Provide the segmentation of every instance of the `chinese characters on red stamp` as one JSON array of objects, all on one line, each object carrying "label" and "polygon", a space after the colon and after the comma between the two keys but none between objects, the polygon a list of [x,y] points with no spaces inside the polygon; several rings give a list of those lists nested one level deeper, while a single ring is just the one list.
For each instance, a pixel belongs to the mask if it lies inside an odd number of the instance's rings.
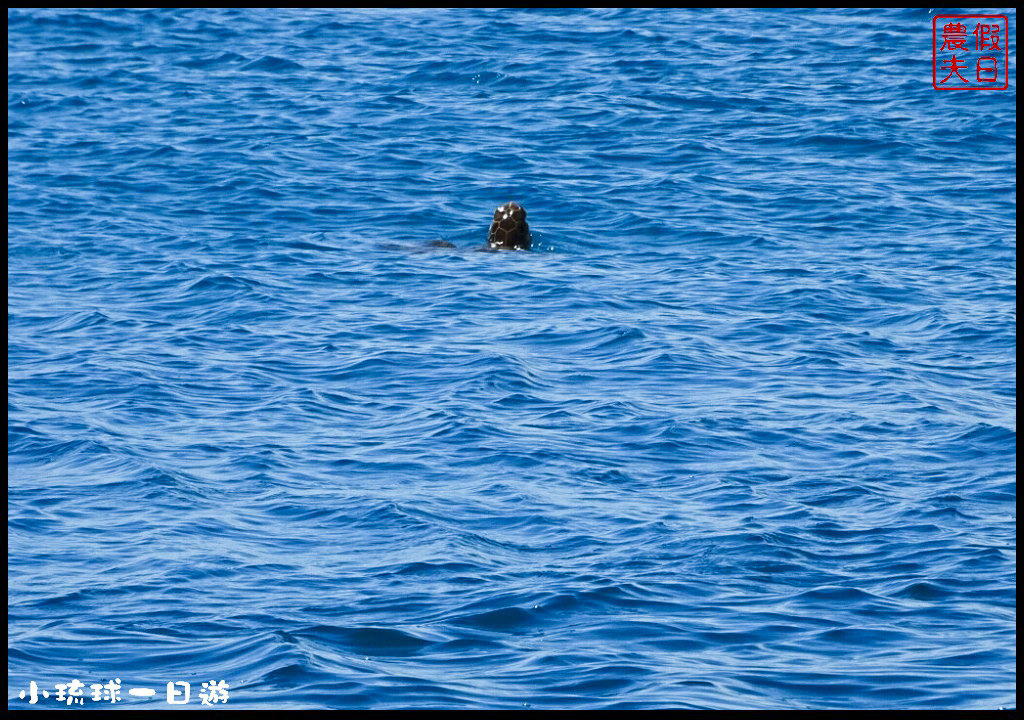
[{"label": "chinese characters on red stamp", "polygon": [[936,15],[933,19],[933,85],[937,90],[988,89],[999,90],[1008,88],[1008,18],[1004,15],[977,15]]}]

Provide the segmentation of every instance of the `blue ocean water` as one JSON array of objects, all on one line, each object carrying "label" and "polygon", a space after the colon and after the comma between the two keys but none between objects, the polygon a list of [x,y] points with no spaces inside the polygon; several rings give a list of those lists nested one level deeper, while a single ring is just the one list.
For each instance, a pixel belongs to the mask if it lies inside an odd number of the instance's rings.
[{"label": "blue ocean water", "polygon": [[[1010,89],[943,93],[931,87],[932,14],[925,10],[134,10],[8,9],[9,707],[57,708],[56,685],[84,685],[82,707],[101,707],[89,685],[121,684],[121,705],[167,710],[166,683],[190,683],[190,706],[202,707],[206,683],[226,682],[228,708],[991,708],[1015,706],[1015,14],[1010,11]],[[494,207],[512,199],[526,207],[535,242],[531,252],[480,252]]]}]

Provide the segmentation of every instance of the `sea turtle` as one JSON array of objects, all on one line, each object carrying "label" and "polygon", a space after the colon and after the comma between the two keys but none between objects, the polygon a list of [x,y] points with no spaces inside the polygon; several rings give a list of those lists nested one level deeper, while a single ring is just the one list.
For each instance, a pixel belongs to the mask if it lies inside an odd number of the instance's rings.
[{"label": "sea turtle", "polygon": [[[514,202],[508,202],[496,208],[488,234],[488,246],[477,249],[494,251],[502,249],[518,249],[527,250],[531,248],[532,239],[526,219],[526,210]],[[443,248],[456,248],[454,244],[446,240],[435,240],[430,243],[430,247]]]}]

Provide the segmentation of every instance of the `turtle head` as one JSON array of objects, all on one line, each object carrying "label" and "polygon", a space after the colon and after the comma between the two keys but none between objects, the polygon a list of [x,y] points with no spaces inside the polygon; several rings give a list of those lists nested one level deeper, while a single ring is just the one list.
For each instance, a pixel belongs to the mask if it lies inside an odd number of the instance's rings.
[{"label": "turtle head", "polygon": [[510,202],[500,206],[495,210],[488,236],[488,243],[491,248],[521,249],[528,250],[531,246],[531,237],[528,225],[526,221],[526,212],[521,206],[514,202]]}]

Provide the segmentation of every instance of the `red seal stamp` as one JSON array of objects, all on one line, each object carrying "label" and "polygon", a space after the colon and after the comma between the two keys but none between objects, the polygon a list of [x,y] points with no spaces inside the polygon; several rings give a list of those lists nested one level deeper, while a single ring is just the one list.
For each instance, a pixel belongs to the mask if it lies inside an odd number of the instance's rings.
[{"label": "red seal stamp", "polygon": [[1008,18],[1004,15],[975,15],[936,15],[933,19],[933,86],[938,90],[986,89],[999,90],[1008,88]]}]

